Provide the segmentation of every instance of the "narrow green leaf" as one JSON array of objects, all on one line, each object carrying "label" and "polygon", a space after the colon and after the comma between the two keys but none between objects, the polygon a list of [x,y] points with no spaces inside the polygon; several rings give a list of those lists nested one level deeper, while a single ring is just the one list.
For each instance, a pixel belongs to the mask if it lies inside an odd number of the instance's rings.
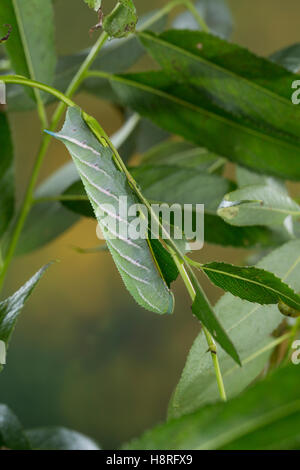
[{"label": "narrow green leaf", "polygon": [[218,210],[218,215],[227,222],[233,225],[242,226],[260,225],[271,226],[281,225],[285,223],[286,218],[288,223],[290,219],[298,219],[300,216],[300,206],[287,195],[286,192],[281,192],[276,185],[271,186],[261,185],[254,185],[242,188],[227,194],[221,204]]},{"label": "narrow green leaf", "polygon": [[299,311],[300,311],[300,296],[295,293],[291,288],[272,273],[265,270],[252,267],[240,267],[225,263],[215,262],[205,264],[200,266],[213,283],[224,290],[232,293],[233,295],[252,302],[258,303],[262,305],[267,304],[277,304],[282,301],[287,305]]},{"label": "narrow green leaf", "polygon": [[[271,336],[273,331],[277,328],[282,321],[283,317],[276,305],[255,305],[226,293],[218,302],[214,309],[216,314],[238,350],[242,361],[242,367],[238,367],[234,362],[223,350],[219,351],[218,356],[227,394],[229,398],[238,394],[254,380],[264,368],[272,350],[277,343]],[[169,409],[169,417],[178,417],[191,412],[204,405],[218,400],[218,389],[215,382],[215,377],[210,364],[211,359],[207,353],[207,344],[202,331],[196,339],[191,349],[179,383],[173,395]],[[258,263],[257,267],[272,272],[290,286],[296,292],[300,292],[300,240],[288,242],[264,258]]]},{"label": "narrow green leaf", "polygon": [[0,147],[1,151],[0,168],[0,192],[1,196],[0,201],[0,239],[8,227],[14,213],[14,164],[13,151],[12,138],[6,114],[0,112]]},{"label": "narrow green leaf", "polygon": [[294,365],[276,372],[262,382],[255,385],[238,397],[227,402],[204,407],[192,413],[178,419],[174,419],[147,432],[141,437],[132,441],[123,448],[127,450],[167,450],[171,449],[178,450],[233,450],[300,449],[300,406],[299,393],[300,379],[299,372]]},{"label": "narrow green leaf", "polygon": [[140,305],[149,310],[159,313],[173,312],[173,297],[162,276],[147,240],[140,238],[136,240],[131,239],[129,234],[125,237],[118,233],[118,228],[115,234],[111,231],[112,224],[117,219],[105,209],[102,216],[98,209],[102,210],[108,204],[113,207],[121,228],[127,223],[121,218],[119,205],[121,196],[127,197],[128,208],[139,202],[136,198],[128,183],[125,175],[117,169],[113,160],[114,156],[112,151],[105,141],[101,142],[93,134],[82,118],[80,108],[69,108],[65,124],[61,132],[53,135],[58,139],[64,142],[72,157],[94,210],[114,260],[124,282],[129,291]]},{"label": "narrow green leaf", "polygon": [[208,96],[212,108],[217,106],[226,112],[230,113],[250,128],[265,131],[268,135],[276,134],[284,140],[299,143],[299,135],[300,127],[299,123],[300,109],[291,102],[292,83],[298,76],[267,60],[256,56],[245,49],[209,34],[203,32],[187,31],[167,31],[158,36],[147,32],[140,33],[139,37],[146,48],[167,73],[180,83],[183,80],[192,87],[195,93],[199,93],[200,97],[207,101]]},{"label": "narrow green leaf", "polygon": [[[196,9],[206,23],[210,31],[222,37],[227,38],[231,35],[233,27],[233,19],[229,8],[225,0],[198,0],[195,4]],[[193,14],[187,10],[176,17],[173,23],[173,27],[176,29],[193,30],[197,30],[201,29]]]},{"label": "narrow green leaf", "polygon": [[72,451],[84,450],[88,451],[95,450],[100,450],[99,446],[91,439],[80,433],[61,427],[49,427],[45,428],[39,428],[26,431],[26,435],[32,448],[36,450],[74,450]]},{"label": "narrow green leaf", "polygon": [[[48,269],[49,265],[47,265],[42,268],[25,284],[16,292],[10,297],[1,302],[0,303],[0,341],[4,343],[7,349],[9,342],[17,321],[19,315],[24,306],[25,303],[29,297],[46,270]],[[5,357],[4,360],[2,363],[5,364]]]},{"label": "narrow green leaf", "polygon": [[11,450],[30,450],[30,446],[22,426],[15,414],[4,404],[0,404],[0,451],[2,447],[3,448]]},{"label": "narrow green leaf", "polygon": [[[178,83],[175,78],[164,72],[159,71],[117,76],[113,74],[107,77],[122,104],[128,106],[154,122],[163,128],[209,150],[257,171],[293,180],[300,180],[300,154],[298,141],[287,141],[281,133],[275,133],[264,127],[256,127],[248,121],[238,118],[216,106],[192,87],[182,81]],[[217,139],[216,135],[226,135],[227,139]],[[294,114],[294,122],[300,122]],[[299,113],[295,109],[293,105],[293,113]]]},{"label": "narrow green leaf", "polygon": [[[3,23],[12,25],[12,31],[9,40],[4,44],[15,72],[19,74],[43,83],[52,84],[54,76],[56,60],[54,34],[54,18],[52,0],[25,0],[2,0],[0,4],[0,36],[4,31]],[[27,91],[32,97],[34,95],[31,89],[27,87]]]}]

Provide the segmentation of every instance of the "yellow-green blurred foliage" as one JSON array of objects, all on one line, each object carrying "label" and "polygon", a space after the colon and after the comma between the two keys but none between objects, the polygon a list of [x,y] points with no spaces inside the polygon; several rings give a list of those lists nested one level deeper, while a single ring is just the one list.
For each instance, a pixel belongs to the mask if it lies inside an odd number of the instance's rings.
[{"label": "yellow-green blurred foliage", "polygon": [[[0,379],[0,401],[10,405],[28,427],[55,424],[65,425],[91,435],[106,447],[114,447],[164,418],[169,397],[178,379],[189,348],[199,329],[197,321],[193,319],[189,307],[190,303],[179,281],[176,285],[176,310],[174,316],[160,317],[140,309],[126,291],[108,254],[80,255],[72,251],[72,245],[87,247],[97,244],[94,221],[82,221],[53,243],[31,255],[16,260],[10,272],[6,288],[7,293],[15,290],[41,266],[50,260],[59,259],[60,263],[53,265],[32,296],[19,321],[9,352],[7,365]],[[300,5],[297,0],[229,0],[236,22],[234,40],[258,53],[267,55],[277,49],[299,40],[299,25]],[[57,0],[55,4],[57,27],[57,48],[60,53],[69,53],[88,46],[94,41],[87,32],[96,19],[80,0]],[[39,124],[34,113],[13,115],[14,135],[16,140],[18,195],[20,199],[39,143]],[[81,94],[77,101],[91,114],[97,117],[110,134],[121,125],[121,116],[106,103]],[[241,250],[226,250],[216,247],[207,247],[199,254],[202,260],[219,259],[240,263],[245,253]],[[43,178],[69,158],[62,145],[53,142],[42,172]],[[163,0],[135,0],[139,13],[164,4]],[[215,301],[220,292],[205,282],[209,297]]]}]

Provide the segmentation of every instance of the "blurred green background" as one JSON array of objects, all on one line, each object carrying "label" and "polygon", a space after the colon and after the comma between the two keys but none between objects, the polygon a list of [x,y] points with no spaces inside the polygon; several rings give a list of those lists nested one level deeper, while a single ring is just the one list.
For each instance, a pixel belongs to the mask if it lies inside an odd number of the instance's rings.
[{"label": "blurred green background", "polygon": [[[72,249],[72,245],[87,247],[97,245],[94,221],[82,221],[53,243],[33,254],[16,260],[10,272],[6,286],[6,293],[12,293],[41,266],[50,260],[59,259],[60,263],[53,265],[31,298],[20,319],[8,354],[8,364],[0,378],[0,401],[9,404],[27,427],[56,424],[70,427],[92,436],[105,448],[113,448],[164,418],[169,397],[180,375],[188,350],[199,329],[197,321],[193,319],[189,307],[190,303],[179,281],[175,286],[176,308],[174,316],[160,317],[140,309],[126,291],[108,254],[78,255]],[[229,0],[235,21],[233,40],[262,55],[268,55],[276,50],[299,40],[299,25],[300,5],[298,0]],[[86,47],[93,42],[87,31],[95,22],[95,15],[79,0],[56,0],[57,48],[60,54],[70,53]],[[12,116],[14,136],[16,140],[18,197],[22,197],[25,182],[29,174],[39,142],[39,124],[34,113],[19,113]],[[120,114],[106,103],[81,94],[76,101],[97,118],[110,134],[122,124]],[[246,252],[210,246],[200,252],[201,260],[218,259],[239,263]],[[67,160],[68,156],[62,145],[53,143],[41,175],[42,179]],[[210,298],[215,301],[221,293],[204,281]],[[135,0],[139,13],[149,10],[149,1]],[[151,0],[151,10],[168,2],[160,0]]]}]

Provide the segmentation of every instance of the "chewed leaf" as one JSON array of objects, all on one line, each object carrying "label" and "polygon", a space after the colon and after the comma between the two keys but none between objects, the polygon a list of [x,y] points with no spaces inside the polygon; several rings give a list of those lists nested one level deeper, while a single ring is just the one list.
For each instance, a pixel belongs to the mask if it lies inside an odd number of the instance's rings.
[{"label": "chewed leaf", "polygon": [[[129,291],[138,303],[146,309],[160,314],[172,312],[174,301],[173,297],[162,274],[156,259],[150,247],[147,239],[132,237],[127,229],[123,231],[133,218],[122,215],[121,202],[123,197],[127,197],[127,208],[139,202],[136,198],[127,181],[125,174],[118,170],[113,160],[113,152],[104,141],[100,142],[86,124],[79,108],[69,108],[64,126],[61,132],[53,135],[64,143],[69,151],[76,166],[110,251],[123,280]],[[112,227],[119,227],[114,233]]]}]

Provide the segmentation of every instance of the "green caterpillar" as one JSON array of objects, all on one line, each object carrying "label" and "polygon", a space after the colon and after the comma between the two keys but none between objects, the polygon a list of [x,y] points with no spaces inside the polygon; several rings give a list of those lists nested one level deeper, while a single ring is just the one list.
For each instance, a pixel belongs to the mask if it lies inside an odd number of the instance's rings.
[{"label": "green caterpillar", "polygon": [[[73,159],[99,223],[114,261],[127,288],[138,303],[146,309],[158,313],[172,313],[174,306],[174,298],[162,274],[148,239],[134,239],[124,237],[118,232],[117,236],[106,229],[117,216],[119,225],[128,223],[131,219],[124,220],[119,212],[119,202],[121,196],[126,196],[128,207],[139,202],[129,184],[124,173],[116,167],[113,151],[106,140],[97,131],[97,123],[93,118],[83,117],[80,108],[73,107],[68,109],[65,123],[60,133],[47,132],[65,144]],[[108,203],[115,209],[114,213],[108,213],[105,208]],[[85,119],[89,121],[87,126]]]}]

